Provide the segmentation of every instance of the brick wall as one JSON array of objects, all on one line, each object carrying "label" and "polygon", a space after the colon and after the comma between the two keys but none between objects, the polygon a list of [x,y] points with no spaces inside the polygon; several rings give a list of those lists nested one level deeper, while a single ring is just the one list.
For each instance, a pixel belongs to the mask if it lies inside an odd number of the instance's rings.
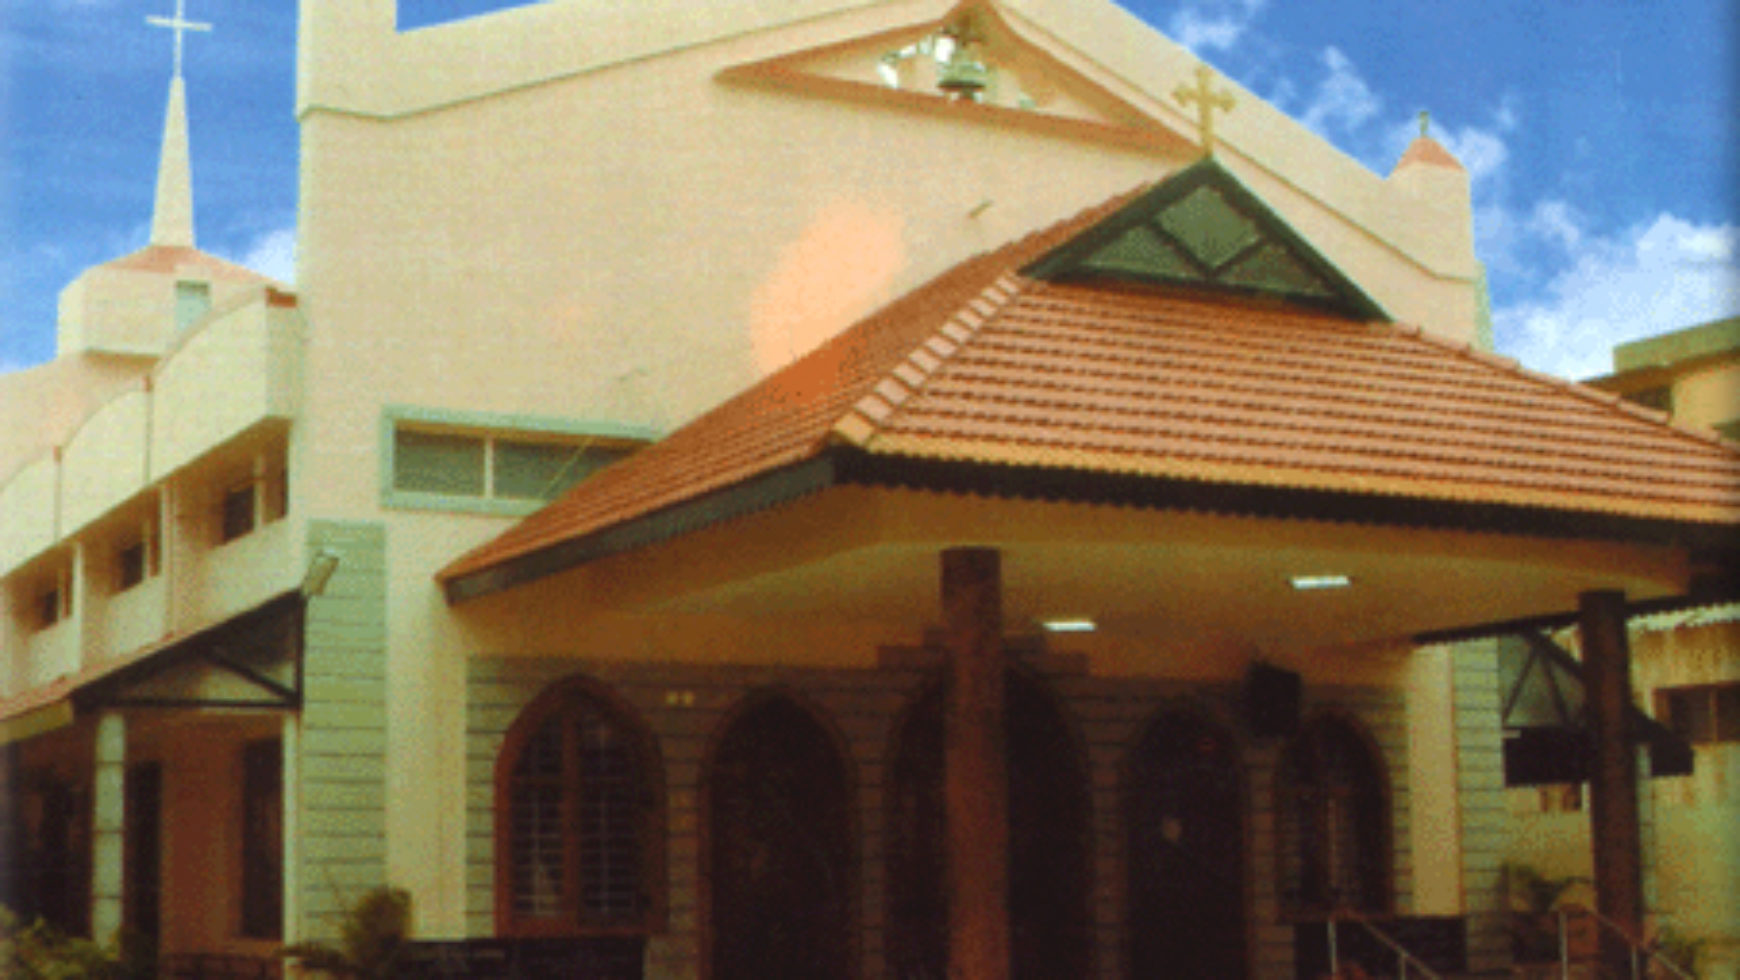
[{"label": "brick wall", "polygon": [[[494,767],[505,733],[525,706],[552,683],[579,674],[608,686],[635,710],[660,743],[667,797],[669,932],[649,944],[648,978],[696,977],[699,959],[699,799],[703,760],[710,740],[743,697],[768,687],[789,691],[826,714],[850,748],[859,827],[861,955],[863,980],[884,978],[885,778],[892,734],[912,696],[926,683],[939,658],[923,650],[885,651],[879,670],[822,670],[682,665],[630,665],[532,658],[476,657],[469,662],[467,717],[467,934],[480,937],[494,935]],[[1241,722],[1241,687],[1085,676],[1078,658],[1051,655],[1030,661],[1051,686],[1085,747],[1092,806],[1094,896],[1091,900],[1098,947],[1095,976],[1121,977],[1124,933],[1122,793],[1127,752],[1162,708],[1187,707],[1233,733],[1244,763],[1253,976],[1277,980],[1293,975],[1294,927],[1281,917],[1274,884],[1277,866],[1273,785],[1283,739],[1253,739]],[[1397,910],[1411,909],[1412,889],[1404,699],[1400,691],[1344,687],[1309,689],[1306,710],[1333,709],[1358,719],[1378,743],[1388,767]]]}]

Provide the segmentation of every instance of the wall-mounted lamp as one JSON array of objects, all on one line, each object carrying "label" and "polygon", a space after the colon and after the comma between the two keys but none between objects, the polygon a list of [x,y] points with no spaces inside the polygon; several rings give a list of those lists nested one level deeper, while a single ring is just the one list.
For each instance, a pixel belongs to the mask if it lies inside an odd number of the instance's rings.
[{"label": "wall-mounted lamp", "polygon": [[324,548],[317,551],[310,560],[301,585],[301,593],[305,599],[321,595],[338,567],[341,558],[337,552]]}]

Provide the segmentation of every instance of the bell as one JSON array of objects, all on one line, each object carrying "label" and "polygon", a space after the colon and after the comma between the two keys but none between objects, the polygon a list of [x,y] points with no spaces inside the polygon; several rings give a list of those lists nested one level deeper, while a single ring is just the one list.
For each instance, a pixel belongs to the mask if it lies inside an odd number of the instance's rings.
[{"label": "bell", "polygon": [[972,46],[968,40],[956,38],[946,60],[938,70],[937,87],[955,98],[974,99],[987,88],[989,81],[989,69],[984,63],[976,59],[971,50]]}]

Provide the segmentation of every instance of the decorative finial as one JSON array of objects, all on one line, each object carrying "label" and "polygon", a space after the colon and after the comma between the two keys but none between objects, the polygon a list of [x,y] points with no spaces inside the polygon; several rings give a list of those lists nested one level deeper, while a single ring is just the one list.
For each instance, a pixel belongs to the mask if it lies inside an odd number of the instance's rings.
[{"label": "decorative finial", "polygon": [[1211,155],[1214,147],[1214,113],[1217,109],[1223,112],[1230,112],[1236,104],[1232,93],[1224,88],[1217,92],[1211,88],[1215,74],[1206,64],[1199,64],[1195,70],[1196,83],[1194,87],[1181,84],[1174,92],[1175,99],[1187,107],[1194,102],[1198,108],[1198,125],[1204,156]]},{"label": "decorative finial", "polygon": [[1418,115],[1419,120],[1420,136],[1424,138],[1429,136],[1430,120],[1430,116],[1429,112],[1425,110],[1421,110]]},{"label": "decorative finial", "polygon": [[188,21],[185,17],[185,0],[176,0],[176,7],[174,15],[168,18],[149,15],[145,18],[148,24],[174,31],[174,63],[173,78],[182,78],[183,43],[185,32],[190,30],[208,32],[212,30],[212,24]]}]

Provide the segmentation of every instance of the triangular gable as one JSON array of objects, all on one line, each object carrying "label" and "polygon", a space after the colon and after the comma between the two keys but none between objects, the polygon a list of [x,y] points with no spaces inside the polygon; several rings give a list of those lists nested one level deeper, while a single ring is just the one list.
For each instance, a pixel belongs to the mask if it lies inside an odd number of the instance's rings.
[{"label": "triangular gable", "polygon": [[1210,288],[1244,294],[1272,297],[1365,320],[1390,320],[1382,308],[1229,172],[1209,157],[1169,178],[1098,225],[1022,270],[1030,278],[1056,282],[1117,281]]},{"label": "triangular gable", "polygon": [[[989,3],[966,3],[942,18],[733,67],[720,74],[721,81],[777,88],[803,95],[981,120],[1109,143],[1188,152],[1194,143],[1091,80],[1024,35]],[[983,68],[984,89],[972,98],[955,97],[943,86],[945,48],[937,45],[944,35],[972,37],[971,60]]]}]

